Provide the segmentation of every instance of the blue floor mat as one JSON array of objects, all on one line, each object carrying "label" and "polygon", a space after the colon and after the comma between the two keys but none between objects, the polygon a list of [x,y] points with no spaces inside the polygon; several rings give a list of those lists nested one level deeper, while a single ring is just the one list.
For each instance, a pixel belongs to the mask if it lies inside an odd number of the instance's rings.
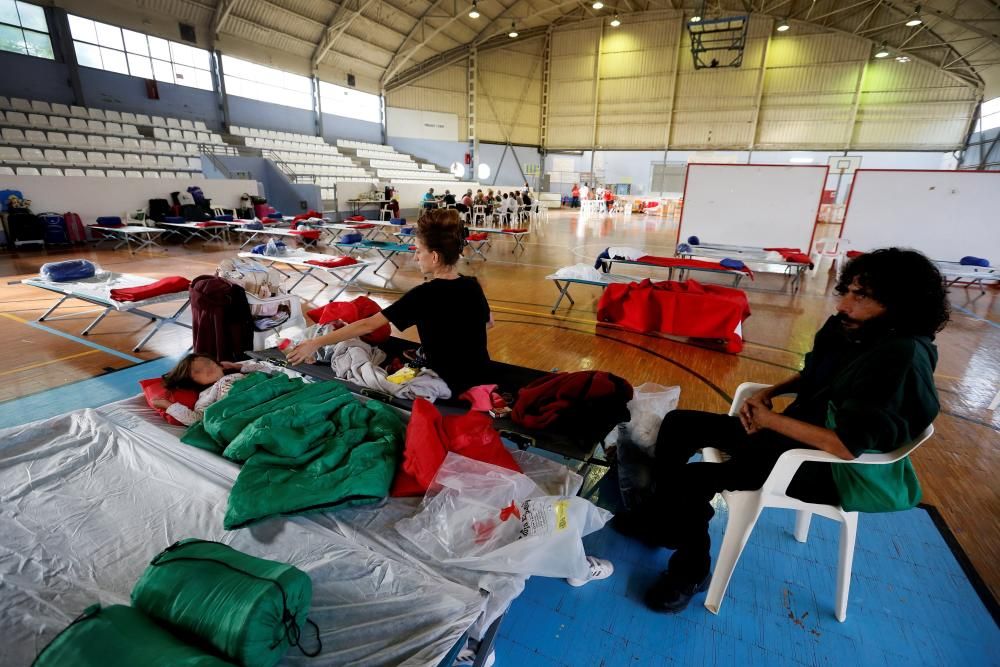
[{"label": "blue floor mat", "polygon": [[[763,513],[737,566],[718,616],[704,609],[704,594],[697,596],[686,610],[676,615],[658,614],[643,607],[642,594],[665,566],[669,550],[648,548],[607,528],[586,538],[587,553],[613,560],[615,572],[611,578],[574,589],[562,580],[533,577],[505,616],[496,645],[497,665],[536,666],[694,665],[710,667],[762,665],[889,666],[1000,665],[1000,630],[925,508],[890,514],[864,514],[860,517],[847,619],[838,623],[833,612],[840,525],[814,516],[808,542],[802,545],[793,538],[794,513],[770,508]],[[711,524],[714,561],[727,517],[724,503]]]},{"label": "blue floor mat", "polygon": [[103,375],[47,390],[25,397],[0,403],[0,429],[58,415],[77,409],[94,408],[133,396],[140,392],[139,380],[160,376],[174,367],[181,357],[164,357],[132,366]]}]

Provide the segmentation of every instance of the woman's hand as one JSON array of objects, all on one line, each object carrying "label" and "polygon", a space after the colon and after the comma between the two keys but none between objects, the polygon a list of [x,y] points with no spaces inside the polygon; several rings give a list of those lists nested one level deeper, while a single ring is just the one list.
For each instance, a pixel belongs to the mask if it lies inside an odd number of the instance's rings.
[{"label": "woman's hand", "polygon": [[317,351],[322,345],[318,340],[310,339],[289,348],[285,351],[288,362],[293,365],[305,363],[314,359]]},{"label": "woman's hand", "polygon": [[173,402],[167,399],[163,398],[157,398],[152,401],[153,408],[165,410],[171,406]]}]

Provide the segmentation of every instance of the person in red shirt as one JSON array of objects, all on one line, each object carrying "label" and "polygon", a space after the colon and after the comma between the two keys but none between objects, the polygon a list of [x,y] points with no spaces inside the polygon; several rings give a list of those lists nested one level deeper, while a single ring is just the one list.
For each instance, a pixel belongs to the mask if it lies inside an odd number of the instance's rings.
[{"label": "person in red shirt", "polygon": [[580,189],[578,184],[574,182],[571,192],[571,208],[579,208],[580,204]]}]

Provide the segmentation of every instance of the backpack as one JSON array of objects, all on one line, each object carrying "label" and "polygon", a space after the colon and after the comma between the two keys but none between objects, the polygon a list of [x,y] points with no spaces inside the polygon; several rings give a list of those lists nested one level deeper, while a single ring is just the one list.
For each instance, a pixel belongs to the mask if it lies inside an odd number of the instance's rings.
[{"label": "backpack", "polygon": [[[191,186],[187,188],[187,192],[190,194],[193,199],[194,203],[200,206],[204,206],[206,203],[206,198],[201,188],[197,186]],[[182,201],[183,204],[183,198]]]},{"label": "backpack", "polygon": [[44,239],[46,244],[69,244],[70,240],[67,229],[66,223],[63,217],[57,213],[46,212],[37,215],[45,226]]},{"label": "backpack", "polygon": [[149,201],[148,214],[151,219],[158,222],[164,222],[167,215],[170,215],[171,211],[171,206],[168,200],[164,199],[150,199]]}]

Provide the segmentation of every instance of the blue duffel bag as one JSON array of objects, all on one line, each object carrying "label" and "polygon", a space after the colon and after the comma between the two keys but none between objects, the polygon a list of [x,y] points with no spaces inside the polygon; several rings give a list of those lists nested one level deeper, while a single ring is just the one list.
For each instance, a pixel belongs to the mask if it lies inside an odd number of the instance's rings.
[{"label": "blue duffel bag", "polygon": [[42,265],[40,272],[41,278],[54,282],[68,282],[93,277],[96,273],[96,266],[91,262],[87,260],[67,260],[63,261],[47,263]]}]

